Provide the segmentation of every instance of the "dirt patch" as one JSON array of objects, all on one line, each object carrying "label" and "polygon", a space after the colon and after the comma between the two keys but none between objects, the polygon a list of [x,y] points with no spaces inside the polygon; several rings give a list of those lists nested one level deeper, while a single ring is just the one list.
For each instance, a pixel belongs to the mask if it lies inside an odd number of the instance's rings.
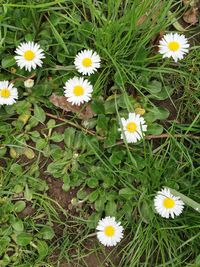
[{"label": "dirt patch", "polygon": [[55,178],[48,176],[50,177],[45,178],[49,187],[48,191],[47,192],[48,196],[57,202],[60,206],[66,210],[67,210],[70,204],[71,204],[71,200],[75,197],[78,190],[79,189],[72,189],[67,192],[66,192],[62,189],[63,183],[61,180]]}]

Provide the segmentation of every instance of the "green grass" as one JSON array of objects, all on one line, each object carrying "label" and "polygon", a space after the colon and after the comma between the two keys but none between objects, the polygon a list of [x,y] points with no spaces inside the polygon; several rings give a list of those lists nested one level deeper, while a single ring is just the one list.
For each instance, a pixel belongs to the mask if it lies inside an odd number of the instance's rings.
[{"label": "green grass", "polygon": [[[50,267],[102,267],[106,266],[119,267],[200,267],[200,249],[199,240],[200,214],[195,208],[200,204],[199,189],[200,184],[199,135],[200,126],[199,97],[200,80],[199,71],[199,25],[192,26],[184,32],[191,44],[190,52],[182,61],[175,63],[170,59],[163,59],[157,52],[158,39],[161,34],[172,31],[178,31],[176,21],[180,18],[186,8],[181,1],[157,0],[108,0],[98,1],[84,0],[32,1],[2,0],[0,7],[0,80],[12,80],[19,91],[19,100],[14,106],[0,106],[0,266],[33,267],[45,266]],[[49,100],[51,94],[63,95],[63,85],[70,78],[78,74],[75,70],[73,63],[75,55],[84,48],[94,50],[101,56],[102,64],[100,71],[88,77],[94,87],[91,106],[95,116],[88,120],[79,118],[79,113],[63,113],[61,109],[55,107]],[[147,139],[132,145],[120,141],[119,126],[119,118],[127,116],[128,112],[132,112],[138,107],[143,108],[145,112],[144,117],[148,125]],[[34,41],[39,43],[44,50],[46,57],[42,68],[30,73],[20,70],[13,59],[14,51],[17,45],[25,41]],[[174,194],[179,194],[186,204],[183,213],[174,219],[164,219],[154,212],[153,199],[157,191],[165,186],[171,188]],[[111,215],[121,221],[125,229],[124,239],[116,247],[109,249],[102,246],[96,238],[95,228],[99,219]],[[35,86],[29,90],[24,88],[23,81],[33,74]],[[48,188],[61,190],[50,194]],[[54,181],[53,187],[49,181]]]}]

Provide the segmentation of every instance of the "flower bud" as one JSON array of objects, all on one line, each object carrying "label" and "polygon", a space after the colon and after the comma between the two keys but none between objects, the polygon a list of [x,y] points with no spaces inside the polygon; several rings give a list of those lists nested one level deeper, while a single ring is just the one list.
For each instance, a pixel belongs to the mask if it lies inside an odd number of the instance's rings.
[{"label": "flower bud", "polygon": [[32,79],[28,79],[24,81],[24,86],[27,88],[32,88],[34,84],[34,80]]}]

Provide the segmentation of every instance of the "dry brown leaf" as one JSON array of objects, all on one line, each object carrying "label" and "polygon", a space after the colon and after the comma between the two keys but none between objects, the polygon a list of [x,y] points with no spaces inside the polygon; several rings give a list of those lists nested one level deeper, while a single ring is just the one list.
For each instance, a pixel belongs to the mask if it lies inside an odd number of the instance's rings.
[{"label": "dry brown leaf", "polygon": [[89,104],[85,107],[83,109],[83,105],[77,106],[79,105],[73,105],[68,102],[65,96],[57,96],[56,94],[52,94],[50,97],[50,102],[55,105],[55,106],[60,108],[67,112],[75,112],[80,119],[88,119],[92,118],[95,115],[91,108],[91,107]]},{"label": "dry brown leaf", "polygon": [[189,5],[193,7],[197,7],[199,3],[199,0],[183,0],[183,4],[185,5]]},{"label": "dry brown leaf", "polygon": [[136,25],[137,26],[139,26],[146,20],[147,16],[148,15],[144,15],[142,16],[137,20]]},{"label": "dry brown leaf", "polygon": [[199,16],[198,8],[193,8],[195,7],[191,8],[186,12],[183,15],[183,20],[187,23],[193,25],[197,23],[198,23],[198,14]]}]

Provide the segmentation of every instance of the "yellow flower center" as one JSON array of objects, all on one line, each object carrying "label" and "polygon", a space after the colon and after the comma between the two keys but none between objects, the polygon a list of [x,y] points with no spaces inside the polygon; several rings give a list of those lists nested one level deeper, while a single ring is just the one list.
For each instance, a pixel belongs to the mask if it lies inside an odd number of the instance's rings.
[{"label": "yellow flower center", "polygon": [[29,50],[27,50],[24,54],[24,58],[29,61],[33,60],[35,57],[35,53],[33,51]]},{"label": "yellow flower center", "polygon": [[104,230],[105,235],[109,237],[113,237],[115,233],[115,230],[113,226],[106,226]]},{"label": "yellow flower center", "polygon": [[7,88],[3,89],[0,90],[1,97],[5,98],[9,98],[10,94],[10,90]]},{"label": "yellow flower center", "polygon": [[132,122],[129,122],[126,127],[128,132],[131,132],[132,133],[136,131],[137,130],[137,126],[136,123]]},{"label": "yellow flower center", "polygon": [[92,64],[92,60],[89,58],[84,58],[82,61],[83,66],[86,67],[90,67]]},{"label": "yellow flower center", "polygon": [[84,88],[83,87],[78,85],[79,86],[75,86],[73,90],[74,95],[77,96],[82,96],[84,93]]},{"label": "yellow flower center", "polygon": [[174,41],[170,42],[168,44],[169,51],[170,50],[174,52],[176,51],[180,48],[180,44],[178,42]]},{"label": "yellow flower center", "polygon": [[165,198],[163,202],[164,207],[168,209],[173,208],[175,204],[175,201],[171,198]]}]

